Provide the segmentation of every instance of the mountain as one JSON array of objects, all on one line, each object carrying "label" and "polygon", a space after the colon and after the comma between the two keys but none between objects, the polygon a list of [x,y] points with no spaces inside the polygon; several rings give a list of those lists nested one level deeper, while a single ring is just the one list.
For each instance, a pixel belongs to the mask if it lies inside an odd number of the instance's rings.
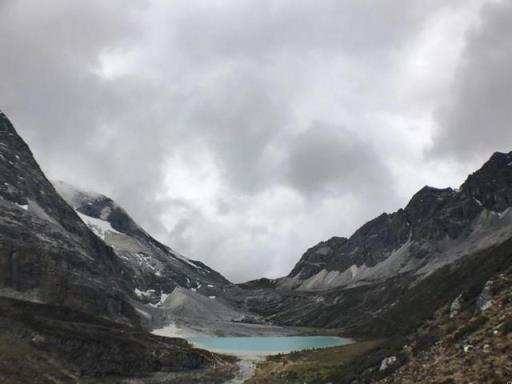
[{"label": "mountain", "polygon": [[62,305],[95,315],[130,324],[137,324],[138,320],[126,294],[126,285],[122,277],[123,267],[115,253],[90,231],[74,211],[60,196],[44,175],[35,160],[29,148],[17,134],[5,115],[0,113],[0,204],[2,211],[0,218],[0,284],[2,296],[25,299],[34,302]]},{"label": "mountain", "polygon": [[109,197],[98,193],[84,191],[64,182],[54,182],[56,189],[89,228],[108,245],[112,248],[123,268],[123,279],[129,287],[133,305],[140,316],[141,323],[148,329],[160,329],[169,326],[173,327],[178,321],[182,327],[210,333],[225,333],[226,328],[239,335],[247,332],[240,322],[245,321],[261,323],[262,319],[237,306],[235,298],[241,290],[231,283],[220,274],[199,261],[189,259],[153,238],[134,221],[125,210]]},{"label": "mountain", "polygon": [[206,296],[221,295],[223,290],[232,285],[227,279],[201,262],[189,259],[153,238],[132,219],[127,212],[110,198],[98,193],[82,191],[64,182],[54,182],[56,189],[89,228],[108,245],[113,249],[119,261],[123,266],[125,273],[124,277],[129,283],[136,299],[144,303],[158,304],[177,287],[189,289]]},{"label": "mountain", "polygon": [[479,291],[496,272],[507,267],[512,261],[508,253],[512,237],[512,153],[495,153],[480,169],[468,177],[459,189],[439,189],[426,186],[415,194],[405,208],[391,214],[385,213],[359,228],[350,238],[336,237],[322,242],[307,250],[288,276],[274,280],[262,279],[240,285],[246,292],[240,299],[240,305],[275,322],[286,325],[302,325],[322,327],[342,327],[353,334],[380,335],[401,333],[412,329],[441,306],[446,304],[465,291]]},{"label": "mountain", "polygon": [[341,286],[353,286],[386,279],[400,274],[413,273],[420,275],[427,274],[468,254],[483,249],[507,239],[511,234],[512,214],[508,208],[512,205],[512,153],[495,153],[481,169],[468,177],[459,190],[434,188],[427,186],[416,193],[405,208],[391,214],[383,214],[358,229],[349,239],[335,238],[319,244],[307,251],[283,283],[301,290],[310,290],[331,288]]},{"label": "mountain", "polygon": [[[231,365],[214,354],[193,348],[184,340],[158,337],[143,330],[142,325],[147,322],[147,313],[140,309],[144,302],[160,300],[160,292],[188,282],[184,276],[188,274],[192,280],[206,283],[229,284],[224,278],[200,263],[182,258],[150,237],[135,224],[124,211],[107,198],[96,196],[87,209],[79,206],[76,211],[62,198],[42,172],[27,145],[19,136],[5,114],[0,115],[0,383],[82,383],[82,378],[115,375],[131,376],[147,374],[156,371],[180,371],[200,368],[207,371],[213,369],[228,369]],[[142,289],[154,289],[156,297],[146,297]],[[115,249],[104,242],[112,237]],[[141,262],[138,268],[135,261],[138,256]],[[96,209],[101,211],[95,220]]]}]

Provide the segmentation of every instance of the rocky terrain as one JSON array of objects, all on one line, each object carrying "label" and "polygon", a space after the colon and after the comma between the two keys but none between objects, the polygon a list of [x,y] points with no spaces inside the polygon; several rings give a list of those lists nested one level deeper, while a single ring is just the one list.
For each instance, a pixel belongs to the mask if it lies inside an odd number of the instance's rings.
[{"label": "rocky terrain", "polygon": [[[296,373],[308,366],[309,383],[336,383],[357,384],[381,382],[388,383],[433,383],[508,382],[512,376],[510,299],[512,292],[512,229],[510,225],[510,192],[512,188],[512,154],[497,153],[479,170],[470,176],[459,190],[425,188],[416,194],[406,208],[390,215],[383,215],[359,229],[350,239],[332,238],[308,250],[289,276],[275,280],[263,279],[241,284],[246,293],[240,303],[281,324],[327,327],[339,327],[346,334],[363,338],[386,338],[386,343],[344,363],[348,350],[333,351],[340,359],[329,365],[315,363],[315,352],[285,356],[275,361],[270,359],[258,369],[254,382],[288,383],[302,383],[305,375]],[[370,258],[362,262],[348,256],[346,252],[357,255],[362,245]],[[402,237],[403,227],[394,220],[409,217],[409,237]],[[382,247],[370,245],[379,240]],[[324,356],[320,360],[325,363],[329,359]]]},{"label": "rocky terrain", "polygon": [[[194,262],[171,253],[170,249],[158,243],[143,231],[110,201],[100,201],[98,205],[90,204],[88,213],[94,216],[94,209],[102,209],[94,233],[74,209],[62,198],[45,176],[34,159],[30,150],[4,114],[0,114],[0,383],[78,383],[93,377],[142,375],[157,371],[210,370],[233,370],[233,365],[211,353],[192,348],[185,340],[158,337],[148,334],[142,327],[147,324],[147,314],[138,307],[162,299],[161,292],[184,283],[184,274],[204,283],[229,284],[223,277],[198,262]],[[106,244],[102,236],[106,220],[111,220],[112,232],[127,233],[116,249]],[[137,241],[140,260],[149,259],[144,252],[151,252],[152,259],[146,264],[155,266],[154,279],[150,279],[147,265],[142,263],[137,270],[133,261],[136,254],[125,242]],[[158,270],[166,278],[167,286],[158,278]],[[159,293],[154,297],[146,293],[151,289]]]},{"label": "rocky terrain", "polygon": [[512,276],[509,269],[507,272],[498,274],[485,285],[480,295],[475,298],[464,293],[448,306],[441,308],[433,318],[423,324],[414,335],[408,337],[412,341],[430,338],[430,346],[413,354],[414,348],[405,345],[395,362],[384,370],[391,370],[392,374],[379,382],[386,383],[464,383],[468,382],[481,383],[507,383],[512,378],[512,303],[511,299],[512,289]]},{"label": "rocky terrain", "polygon": [[[279,326],[330,328],[368,341],[334,352],[344,361],[342,365],[320,353],[301,356],[294,369],[285,368],[287,358],[270,362],[262,372],[276,382],[301,382],[302,376],[291,377],[306,365],[311,372],[320,360],[324,371],[307,374],[311,382],[353,383],[388,382],[499,382],[510,379],[510,311],[512,244],[512,153],[496,153],[477,171],[468,177],[459,189],[423,187],[404,208],[390,214],[385,213],[362,226],[350,238],[334,237],[309,248],[287,276],[277,279],[262,279],[235,285],[204,264],[187,258],[146,233],[113,199],[60,182],[50,183],[4,113],[0,117],[0,382],[10,383],[219,382],[233,376],[233,360],[191,347],[186,341],[168,336],[200,333],[222,335],[285,334],[298,331]],[[348,349],[365,353],[345,355]]]},{"label": "rocky terrain", "polygon": [[131,301],[145,327],[162,335],[225,334],[248,335],[266,333],[287,332],[264,324],[264,319],[236,305],[236,299],[242,290],[230,282],[218,273],[199,261],[189,259],[156,240],[139,226],[126,211],[110,198],[98,193],[82,191],[64,182],[54,182],[56,190],[75,211],[83,222],[102,240],[111,247],[124,269],[123,280],[129,286]]},{"label": "rocky terrain", "polygon": [[[322,242],[308,250],[288,276],[273,280],[263,279],[241,284],[245,291],[239,304],[279,324],[324,327],[343,327],[351,334],[374,335],[380,336],[399,333],[412,329],[439,307],[452,300],[468,285],[481,285],[490,278],[495,268],[505,268],[510,261],[495,256],[494,249],[512,238],[512,204],[510,194],[512,190],[512,154],[495,153],[481,169],[470,176],[458,190],[425,187],[416,194],[405,208],[391,214],[384,214],[364,225],[349,238],[335,238]],[[472,270],[475,260],[481,260],[480,271]]]},{"label": "rocky terrain", "polygon": [[231,283],[218,273],[199,261],[189,259],[156,240],[139,226],[129,215],[126,211],[111,199],[101,194],[90,192],[85,192],[63,182],[54,182],[56,189],[69,205],[73,207],[85,224],[108,245],[112,247],[115,253],[127,272],[124,277],[133,287],[136,298],[143,302],[155,304],[159,303],[177,287],[181,287],[193,290],[207,296],[215,296]]}]

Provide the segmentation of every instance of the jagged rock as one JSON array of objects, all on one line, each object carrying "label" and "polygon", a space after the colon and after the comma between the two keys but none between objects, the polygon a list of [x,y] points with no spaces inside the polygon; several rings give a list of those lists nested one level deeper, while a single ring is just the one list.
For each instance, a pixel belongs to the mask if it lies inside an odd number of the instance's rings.
[{"label": "jagged rock", "polygon": [[450,318],[454,318],[455,317],[460,313],[462,306],[462,302],[463,294],[461,293],[454,299],[450,306],[450,315],[449,313]]},{"label": "jagged rock", "polygon": [[[512,209],[508,209],[512,187],[512,153],[504,154],[497,153],[477,171],[468,177],[459,189],[425,187],[415,194],[405,208],[390,214],[383,214],[364,225],[348,238],[337,237],[318,244],[307,251],[288,276],[270,281],[259,281],[239,286],[246,292],[238,298],[241,305],[274,321],[289,325],[345,328],[347,332],[380,335],[387,333],[402,333],[404,328],[413,326],[432,314],[462,292],[474,292],[498,271],[511,263],[506,252],[512,241]],[[324,301],[318,301],[317,297],[325,297]],[[458,308],[455,302],[453,315]]]},{"label": "jagged rock", "polygon": [[[452,240],[452,247],[481,230],[486,226],[500,226],[504,224],[498,222],[506,213],[506,209],[512,205],[512,169],[509,165],[512,161],[512,152],[507,154],[503,153],[495,153],[479,170],[468,177],[458,191],[450,188],[440,189],[426,186],[415,194],[405,208],[391,214],[385,213],[364,225],[349,238],[335,237],[325,242],[321,242],[307,251],[289,274],[287,279],[294,279],[294,285],[287,280],[282,281],[289,287],[320,289],[322,285],[317,283],[306,285],[302,284],[314,278],[325,282],[337,280],[337,286],[346,286],[356,282],[389,278],[401,273],[416,271],[430,272],[434,269],[444,265],[443,259],[450,260],[456,258],[449,249]],[[325,284],[324,288],[333,288],[332,284]],[[461,248],[459,254],[465,254]]]},{"label": "jagged rock", "polygon": [[107,244],[113,247],[115,253],[126,271],[125,278],[134,299],[147,303],[157,304],[162,301],[162,297],[171,293],[176,286],[194,290],[207,296],[213,295],[217,296],[221,295],[225,288],[232,284],[220,274],[199,261],[189,259],[156,240],[138,225],[125,210],[110,198],[99,193],[82,191],[75,187],[63,182],[55,182],[54,185],[63,198],[74,208],[84,222]]},{"label": "jagged rock", "polygon": [[493,295],[492,291],[493,283],[492,281],[488,281],[485,285],[477,299],[476,305],[478,310],[483,311],[487,310],[489,308],[494,304]]},{"label": "jagged rock", "polygon": [[138,318],[133,309],[128,303],[125,283],[122,276],[124,269],[112,250],[90,231],[73,210],[59,195],[44,175],[35,160],[29,148],[18,135],[10,122],[4,114],[0,113],[0,214],[0,295],[21,298],[34,301],[64,305],[99,316],[109,317],[114,320],[138,325]]},{"label": "jagged rock", "polygon": [[[205,368],[220,364],[220,358],[208,352],[194,349],[184,340],[159,338],[142,330],[135,300],[134,282],[138,280],[130,275],[131,270],[103,240],[104,228],[97,228],[95,233],[84,223],[75,211],[61,197],[39,168],[29,148],[19,136],[6,116],[0,112],[0,343],[8,343],[9,348],[3,348],[0,364],[0,382],[21,383],[34,382],[35,378],[49,378],[38,382],[81,382],[79,376],[132,375],[159,370],[179,370]],[[102,209],[100,219],[112,218],[115,227],[121,230],[137,230],[119,211]],[[183,259],[182,264],[190,263],[207,271],[203,264]]]},{"label": "jagged rock", "polygon": [[396,356],[391,356],[383,359],[381,362],[379,370],[382,371],[383,371],[396,364],[397,363],[397,359]]}]

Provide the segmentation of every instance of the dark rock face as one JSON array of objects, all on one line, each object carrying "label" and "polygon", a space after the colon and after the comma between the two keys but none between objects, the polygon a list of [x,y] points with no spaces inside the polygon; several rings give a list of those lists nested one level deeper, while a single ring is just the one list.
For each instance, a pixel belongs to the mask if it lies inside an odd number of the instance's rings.
[{"label": "dark rock face", "polygon": [[[349,238],[335,238],[322,242],[308,250],[287,277],[275,280],[271,286],[255,281],[240,286],[245,291],[240,300],[246,308],[279,324],[324,327],[341,327],[350,335],[395,335],[409,332],[441,306],[450,304],[463,293],[462,297],[474,297],[481,293],[488,279],[512,266],[512,216],[509,209],[512,205],[512,154],[495,153],[481,169],[469,176],[459,190],[425,187],[415,194],[406,207],[391,214],[384,214],[364,225]],[[312,289],[303,286],[310,281],[316,281],[327,276],[334,279],[342,277],[340,285],[314,285]],[[364,275],[360,280],[350,280],[350,273]],[[395,258],[394,268],[385,269],[389,264]],[[400,269],[402,265],[413,265],[408,269]]]},{"label": "dark rock face", "polygon": [[[123,263],[121,257],[86,225],[75,211],[57,192],[41,171],[28,147],[18,135],[4,114],[0,113],[0,361],[0,382],[24,383],[31,374],[40,383],[56,383],[81,382],[80,376],[135,375],[156,371],[176,371],[211,367],[226,364],[217,355],[208,352],[194,349],[184,340],[157,337],[142,331],[141,321],[134,306],[134,288],[140,283],[151,284],[146,275],[132,263]],[[170,250],[149,236],[120,208],[107,198],[103,197],[81,208],[83,212],[107,219],[120,234],[137,243],[144,251],[162,259],[161,265],[172,256]],[[229,284],[224,278],[200,263],[176,258],[173,265],[188,265],[179,271],[183,276],[195,267],[211,277],[208,281],[216,281]],[[176,285],[171,273],[161,276]],[[9,343],[13,348],[5,348],[4,343]],[[27,374],[23,362],[30,367]]]},{"label": "dark rock face", "polygon": [[471,197],[478,200],[486,209],[501,212],[512,206],[512,151],[507,154],[503,153],[495,153],[485,165],[481,169],[469,176],[461,188],[461,190],[464,196]]},{"label": "dark rock face", "polygon": [[[75,372],[76,376],[91,376],[120,375],[127,376],[140,375],[155,371],[177,371],[210,367],[216,360],[215,355],[206,351],[194,349],[184,340],[158,337],[130,327],[114,323],[60,306],[45,305],[0,298],[0,325],[2,330],[7,330],[13,340],[29,345],[36,351],[43,351],[49,360],[54,359],[54,363],[59,362]],[[56,370],[55,366],[52,371],[47,373],[53,374]],[[0,332],[0,337],[4,336],[4,332]],[[0,368],[0,379],[3,372]]]},{"label": "dark rock face", "polygon": [[334,256],[334,252],[345,244],[348,239],[339,237],[334,237],[326,241],[321,242],[313,247],[307,250],[299,262],[289,274],[290,277],[297,276],[302,279],[305,279],[317,273],[321,270],[331,261]]},{"label": "dark rock face", "polygon": [[314,275],[323,269],[338,271],[344,271],[353,265],[371,267],[387,259],[393,251],[398,249],[408,242],[411,242],[411,255],[416,258],[426,260],[436,253],[436,244],[446,239],[454,240],[463,239],[471,233],[473,221],[485,210],[502,212],[512,205],[512,154],[495,153],[481,169],[469,176],[458,192],[450,188],[438,189],[427,186],[416,193],[405,208],[391,214],[385,213],[364,225],[348,239],[322,242],[307,251],[289,275],[304,280]]},{"label": "dark rock face", "polygon": [[16,133],[13,127],[4,114],[0,114],[0,205],[2,212],[0,219],[0,289],[6,294],[23,297],[48,303],[57,303],[90,313],[134,324],[138,323],[137,316],[129,304],[123,291],[122,268],[112,250],[93,234],[74,212],[58,194],[39,168],[28,147]]}]

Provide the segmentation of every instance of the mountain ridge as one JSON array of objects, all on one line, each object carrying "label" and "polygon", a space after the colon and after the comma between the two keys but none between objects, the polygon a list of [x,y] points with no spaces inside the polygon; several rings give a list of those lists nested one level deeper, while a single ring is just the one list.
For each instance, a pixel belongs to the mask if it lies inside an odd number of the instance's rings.
[{"label": "mountain ridge", "polygon": [[[405,207],[389,214],[383,213],[360,227],[348,238],[335,237],[311,247],[302,257],[286,278],[304,281],[319,273],[326,267],[328,271],[338,271],[342,273],[350,269],[355,273],[362,265],[369,269],[386,260],[395,251],[405,246],[409,240],[415,241],[412,252],[418,259],[427,256],[432,250],[422,249],[422,244],[432,240],[440,243],[446,238],[450,240],[457,240],[461,237],[468,236],[472,222],[485,210],[501,213],[512,205],[512,165],[512,153],[495,152],[479,170],[470,175],[458,190],[450,188],[437,188],[426,186],[415,193]],[[284,283],[294,285],[289,280]],[[496,178],[500,183],[495,183]]]},{"label": "mountain ridge", "polygon": [[95,231],[82,220],[82,216],[64,201],[43,173],[29,148],[4,114],[0,113],[0,361],[0,382],[19,384],[34,382],[42,384],[97,382],[90,377],[147,375],[156,371],[202,370],[212,375],[212,370],[225,370],[220,375],[228,375],[234,367],[216,354],[192,348],[185,340],[159,337],[146,332],[148,314],[140,309],[144,300],[136,295],[136,279],[130,277],[130,265],[123,263],[115,249],[105,243],[100,231]]}]

